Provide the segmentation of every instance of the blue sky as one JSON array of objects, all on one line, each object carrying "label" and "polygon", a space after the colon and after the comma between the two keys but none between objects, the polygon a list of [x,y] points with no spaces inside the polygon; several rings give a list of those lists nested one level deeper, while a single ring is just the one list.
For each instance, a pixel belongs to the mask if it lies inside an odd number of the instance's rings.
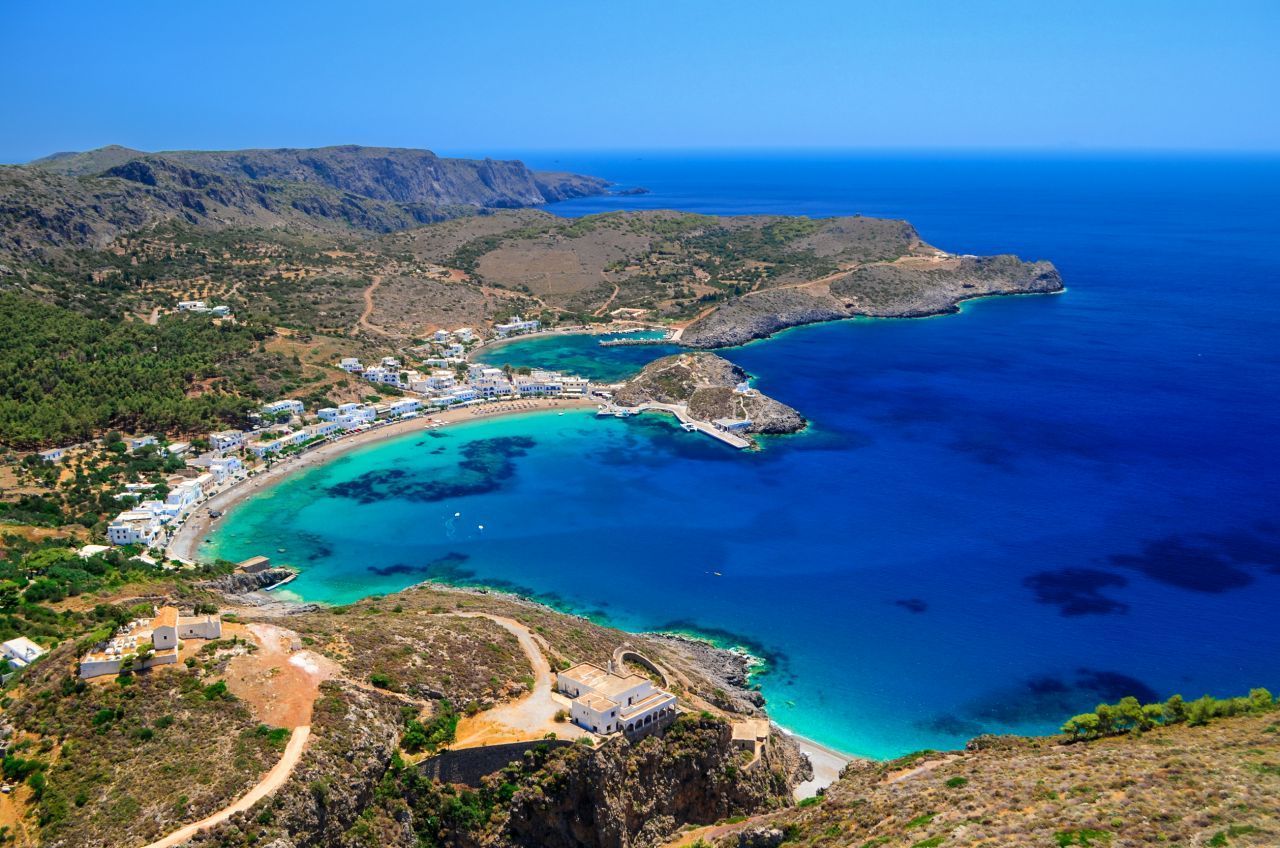
[{"label": "blue sky", "polygon": [[899,148],[1109,150],[1280,150],[1280,2],[1030,2],[638,2],[238,2],[15,2],[0,5],[0,162],[19,162],[55,151],[118,143],[149,150],[362,144],[427,147],[444,153],[525,150],[701,148]]}]

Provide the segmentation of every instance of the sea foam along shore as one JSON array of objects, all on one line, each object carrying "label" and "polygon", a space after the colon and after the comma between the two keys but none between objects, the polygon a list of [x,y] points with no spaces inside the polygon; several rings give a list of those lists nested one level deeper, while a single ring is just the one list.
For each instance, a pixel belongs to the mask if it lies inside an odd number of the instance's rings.
[{"label": "sea foam along shore", "polygon": [[[280,460],[269,469],[255,473],[214,496],[191,513],[166,547],[167,556],[186,562],[198,561],[200,545],[215,525],[233,508],[245,500],[270,488],[297,472],[320,465],[355,448],[369,445],[421,430],[432,422],[448,424],[491,419],[495,417],[550,410],[563,410],[594,407],[597,402],[588,398],[575,399],[530,399],[450,409],[423,417],[396,422],[373,429],[352,434]],[[210,516],[212,510],[222,514],[216,519]]]}]

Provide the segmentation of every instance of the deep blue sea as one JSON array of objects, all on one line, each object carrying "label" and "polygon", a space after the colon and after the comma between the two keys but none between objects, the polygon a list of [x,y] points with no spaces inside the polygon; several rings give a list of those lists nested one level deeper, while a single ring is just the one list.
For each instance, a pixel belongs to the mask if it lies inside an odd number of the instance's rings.
[{"label": "deep blue sea", "polygon": [[[675,208],[708,213],[864,214],[907,218],[931,244],[965,254],[1007,252],[1057,263],[1069,288],[1065,294],[975,301],[958,315],[919,320],[860,320],[799,329],[725,353],[756,376],[756,386],[803,411],[814,425],[803,435],[771,439],[760,453],[736,452],[660,419],[596,420],[588,413],[540,414],[465,425],[370,447],[287,481],[230,514],[209,548],[228,557],[264,553],[304,569],[293,590],[307,599],[343,601],[433,578],[513,587],[630,629],[683,628],[747,646],[769,659],[760,683],[777,722],[842,750],[878,757],[960,744],[980,731],[1044,732],[1102,700],[1239,693],[1280,683],[1280,160],[1250,159],[564,154],[525,157],[535,167],[582,171],[653,190],[649,195],[584,199],[550,207],[565,216],[625,208]],[[538,339],[495,350],[499,362],[562,365],[610,379],[638,367],[659,349],[598,347],[592,338]]]}]

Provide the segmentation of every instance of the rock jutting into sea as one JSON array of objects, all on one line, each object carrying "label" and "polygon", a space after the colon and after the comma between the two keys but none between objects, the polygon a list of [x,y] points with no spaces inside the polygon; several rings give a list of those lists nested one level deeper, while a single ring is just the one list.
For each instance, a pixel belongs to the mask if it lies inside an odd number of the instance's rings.
[{"label": "rock jutting into sea", "polygon": [[633,407],[646,403],[686,405],[689,417],[699,421],[713,422],[719,419],[748,420],[743,432],[754,434],[785,434],[798,432],[806,427],[807,421],[799,412],[753,389],[744,388],[749,375],[740,367],[717,355],[705,352],[691,352],[665,357],[649,364],[614,393],[614,400],[621,405]]},{"label": "rock jutting into sea", "polygon": [[847,271],[808,284],[758,289],[728,301],[685,328],[679,343],[692,348],[717,348],[737,345],[767,336],[790,327],[852,317],[920,317],[957,312],[960,302],[978,297],[1058,292],[1064,289],[1061,275],[1052,263],[1045,261],[1027,262],[1009,254],[989,257],[937,255],[907,255],[893,261],[862,264]]}]

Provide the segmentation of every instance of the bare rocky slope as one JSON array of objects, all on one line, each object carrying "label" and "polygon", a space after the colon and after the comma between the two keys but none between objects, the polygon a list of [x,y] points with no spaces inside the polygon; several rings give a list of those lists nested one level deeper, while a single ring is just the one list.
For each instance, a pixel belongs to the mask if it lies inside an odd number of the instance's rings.
[{"label": "bare rocky slope", "polygon": [[1152,845],[1266,848],[1280,844],[1280,736],[1275,709],[1264,713],[1215,720],[1206,726],[1171,725],[1136,734],[1065,744],[1061,738],[978,737],[964,751],[919,753],[888,762],[859,761],[851,764],[816,804],[761,817],[705,835],[706,844],[724,848],[772,848],[777,845],[882,848],[1093,846],[1115,848]]},{"label": "bare rocky slope", "polygon": [[743,369],[717,355],[705,352],[693,352],[669,356],[652,362],[615,392],[615,400],[625,406],[635,406],[648,402],[671,404],[687,404],[689,415],[696,419],[710,422],[720,418],[747,419],[752,421],[746,432],[762,434],[782,434],[798,432],[806,426],[806,420],[799,412],[755,390],[740,393],[736,388],[750,377]]}]

